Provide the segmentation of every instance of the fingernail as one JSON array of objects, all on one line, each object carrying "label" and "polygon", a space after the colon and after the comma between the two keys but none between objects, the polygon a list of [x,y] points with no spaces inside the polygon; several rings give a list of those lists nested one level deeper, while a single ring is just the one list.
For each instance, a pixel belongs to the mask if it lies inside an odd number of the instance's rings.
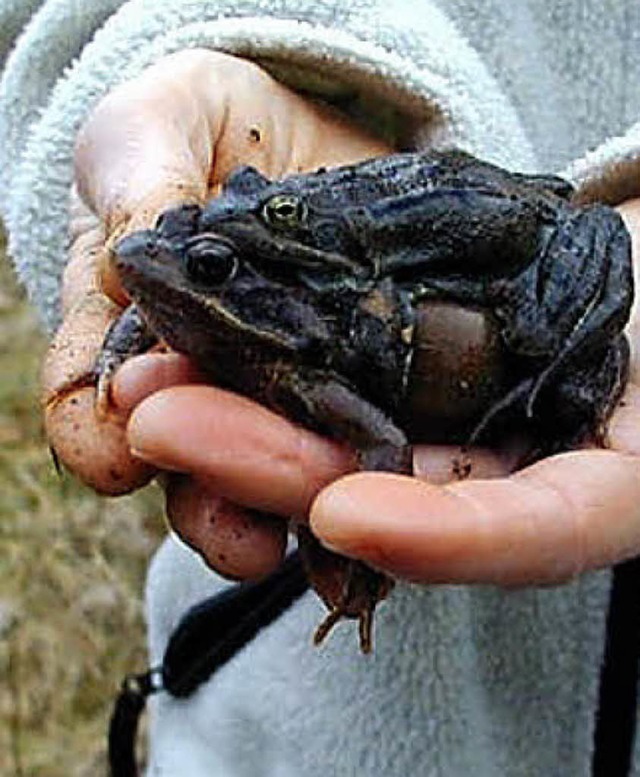
[{"label": "fingernail", "polygon": [[156,420],[158,416],[155,412],[154,403],[142,407],[142,411],[135,409],[127,426],[127,439],[132,455],[145,461],[149,461],[160,467],[167,467],[168,463],[161,460],[158,454],[158,433],[156,427]]},{"label": "fingernail", "polygon": [[324,489],[313,502],[309,519],[311,528],[314,534],[325,548],[334,552],[346,552],[349,548],[349,540],[354,523],[358,523],[358,516],[362,510],[367,508],[362,499],[354,500],[349,489],[349,482],[352,478],[347,476]]}]

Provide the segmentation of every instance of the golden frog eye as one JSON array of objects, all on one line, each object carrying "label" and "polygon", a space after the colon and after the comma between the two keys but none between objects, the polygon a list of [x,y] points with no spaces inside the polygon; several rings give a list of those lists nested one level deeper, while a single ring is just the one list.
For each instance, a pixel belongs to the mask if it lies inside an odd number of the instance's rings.
[{"label": "golden frog eye", "polygon": [[291,194],[281,194],[271,197],[264,205],[262,211],[265,221],[272,227],[285,230],[298,228],[306,217],[306,209],[304,203],[297,195]]}]

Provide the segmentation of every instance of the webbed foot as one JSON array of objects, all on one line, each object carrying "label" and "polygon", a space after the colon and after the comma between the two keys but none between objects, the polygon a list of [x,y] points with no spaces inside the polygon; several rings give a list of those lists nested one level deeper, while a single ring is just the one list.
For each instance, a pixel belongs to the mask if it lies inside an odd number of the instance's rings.
[{"label": "webbed foot", "polygon": [[372,637],[373,615],[378,602],[385,598],[393,586],[393,581],[385,575],[372,569],[361,562],[343,557],[324,548],[305,526],[298,529],[299,548],[310,583],[330,610],[315,632],[313,640],[315,645],[319,645],[338,622],[346,618],[358,620],[360,648],[366,655],[372,651],[373,643]]}]

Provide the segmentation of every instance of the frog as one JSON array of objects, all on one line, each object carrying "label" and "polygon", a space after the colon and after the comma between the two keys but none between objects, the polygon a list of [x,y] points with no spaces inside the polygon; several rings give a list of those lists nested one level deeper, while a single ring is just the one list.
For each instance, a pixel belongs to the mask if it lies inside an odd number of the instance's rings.
[{"label": "frog", "polygon": [[[523,464],[585,443],[606,445],[606,426],[628,378],[629,346],[624,332],[634,296],[630,237],[620,216],[605,204],[577,205],[572,183],[553,175],[509,171],[457,148],[405,152],[272,180],[250,166],[236,168],[218,196],[203,204],[183,204],[162,214],[154,227],[124,237],[116,246],[115,267],[132,303],[109,330],[96,366],[98,404],[106,405],[113,373],[124,360],[159,341],[190,357],[215,384],[247,396],[302,425],[353,447],[361,470],[411,474],[412,446],[420,442],[454,442],[463,453],[471,444],[497,444],[516,431],[530,442]],[[310,581],[330,611],[314,635],[318,644],[343,617],[358,620],[361,651],[371,652],[373,612],[394,585],[388,575],[324,549],[306,526],[298,526],[298,541]],[[462,316],[471,317],[473,333],[441,338]],[[463,454],[453,469],[463,478],[471,469]]]}]

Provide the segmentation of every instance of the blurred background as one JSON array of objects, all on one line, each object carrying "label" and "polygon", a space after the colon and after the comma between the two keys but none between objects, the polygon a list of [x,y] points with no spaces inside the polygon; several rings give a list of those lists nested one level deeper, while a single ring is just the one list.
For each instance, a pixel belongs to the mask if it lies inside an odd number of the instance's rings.
[{"label": "blurred background", "polygon": [[14,280],[0,236],[0,774],[4,777],[98,777],[106,774],[106,732],[112,704],[123,675],[146,668],[142,598],[146,565],[163,532],[161,497],[153,486],[132,497],[103,500],[65,474],[57,475],[42,430],[38,398],[38,374],[46,342],[38,328],[36,318]]}]

